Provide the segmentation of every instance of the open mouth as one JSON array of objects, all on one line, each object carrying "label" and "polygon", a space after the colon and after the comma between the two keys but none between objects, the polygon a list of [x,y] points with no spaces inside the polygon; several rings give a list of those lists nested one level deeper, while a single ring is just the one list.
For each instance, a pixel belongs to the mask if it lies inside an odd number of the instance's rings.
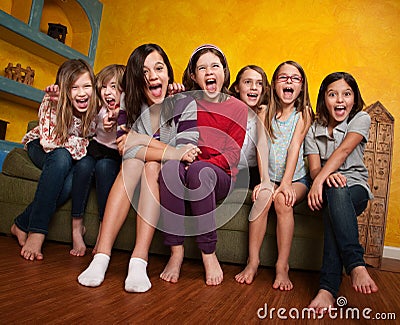
[{"label": "open mouth", "polygon": [[285,87],[283,90],[284,93],[288,93],[293,94],[294,90],[294,89],[289,87]]},{"label": "open mouth", "polygon": [[252,99],[257,99],[258,98],[258,94],[256,93],[248,93],[247,96]]},{"label": "open mouth", "polygon": [[337,105],[339,106],[335,106],[334,109],[335,113],[339,115],[341,115],[345,114],[346,110],[346,107],[342,105]]},{"label": "open mouth", "polygon": [[156,97],[160,97],[162,94],[162,85],[161,83],[159,84],[153,85],[149,85],[149,90],[152,95],[152,96]]},{"label": "open mouth", "polygon": [[206,80],[206,90],[210,92],[215,92],[217,90],[216,83],[216,79],[212,78]]},{"label": "open mouth", "polygon": [[89,98],[84,98],[86,99],[75,99],[75,101],[76,105],[75,105],[77,110],[81,112],[85,111],[86,110],[87,110]]},{"label": "open mouth", "polygon": [[114,98],[106,98],[105,100],[107,104],[108,107],[111,108],[115,106],[116,102]]}]

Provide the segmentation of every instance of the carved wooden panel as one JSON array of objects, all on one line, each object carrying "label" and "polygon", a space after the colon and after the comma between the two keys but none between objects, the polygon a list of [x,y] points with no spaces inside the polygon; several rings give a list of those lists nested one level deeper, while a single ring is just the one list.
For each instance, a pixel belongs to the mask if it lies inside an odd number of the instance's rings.
[{"label": "carved wooden panel", "polygon": [[364,161],[369,173],[369,178],[368,182],[374,196],[373,200],[369,202],[367,209],[358,217],[359,240],[365,251],[365,257],[366,263],[376,267],[380,267],[383,251],[389,193],[392,157],[394,129],[394,118],[379,101],[365,109],[371,117],[371,124],[368,143],[366,145],[364,156]]}]

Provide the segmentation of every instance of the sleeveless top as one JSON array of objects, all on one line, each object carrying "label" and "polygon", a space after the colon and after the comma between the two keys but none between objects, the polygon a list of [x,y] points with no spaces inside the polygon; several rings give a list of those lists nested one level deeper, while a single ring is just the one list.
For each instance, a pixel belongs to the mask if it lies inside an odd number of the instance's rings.
[{"label": "sleeveless top", "polygon": [[[271,181],[277,182],[281,181],[285,172],[288,149],[294,133],[296,126],[301,114],[294,109],[289,118],[285,121],[278,121],[275,116],[272,121],[272,125],[273,131],[276,137],[273,141],[268,140],[269,152],[269,174]],[[301,146],[292,182],[298,180],[304,177],[307,173],[304,155],[304,141]]]}]

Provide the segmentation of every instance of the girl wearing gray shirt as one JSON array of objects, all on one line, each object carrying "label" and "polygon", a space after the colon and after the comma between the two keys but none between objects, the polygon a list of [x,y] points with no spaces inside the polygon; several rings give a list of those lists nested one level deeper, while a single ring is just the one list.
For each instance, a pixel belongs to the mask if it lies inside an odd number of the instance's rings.
[{"label": "girl wearing gray shirt", "polygon": [[323,81],[319,91],[316,110],[317,116],[316,120],[309,130],[305,140],[305,153],[308,157],[310,173],[313,183],[308,195],[308,204],[311,210],[322,210],[324,221],[324,241],[323,262],[321,270],[319,292],[309,305],[319,314],[324,313],[334,305],[341,282],[343,266],[351,277],[352,285],[356,291],[366,294],[376,292],[378,288],[366,269],[363,257],[364,251],[359,242],[357,218],[365,209],[369,200],[373,197],[368,185],[368,172],[363,162],[364,149],[367,142],[370,124],[370,118],[368,114],[362,111],[364,104],[356,81],[350,74],[343,72],[337,72],[328,75]]}]

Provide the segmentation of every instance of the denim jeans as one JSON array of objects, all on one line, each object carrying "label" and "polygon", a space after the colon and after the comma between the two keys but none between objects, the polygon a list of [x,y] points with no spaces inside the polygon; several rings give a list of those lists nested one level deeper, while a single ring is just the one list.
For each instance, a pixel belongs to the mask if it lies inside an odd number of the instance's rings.
[{"label": "denim jeans", "polygon": [[29,142],[27,146],[29,156],[34,164],[42,170],[38,183],[34,198],[28,206],[20,215],[16,217],[14,221],[18,228],[27,233],[30,232],[47,234],[49,223],[57,208],[66,202],[70,195],[72,187],[73,160],[69,152],[64,148],[57,148],[47,154],[40,144],[39,139]]},{"label": "denim jeans", "polygon": [[320,279],[320,288],[329,291],[335,298],[341,284],[343,265],[348,275],[356,266],[366,266],[363,257],[364,251],[359,242],[357,218],[366,208],[369,198],[367,190],[358,184],[349,188],[347,185],[344,187],[324,187],[324,195],[325,203],[323,211],[324,227],[324,241],[323,262]]},{"label": "denim jeans", "polygon": [[95,168],[96,189],[98,205],[99,216],[99,220],[102,222],[109,193],[118,174],[120,170],[121,162],[113,159],[108,158],[104,158],[97,161]]},{"label": "denim jeans", "polygon": [[104,158],[97,160],[91,156],[86,156],[76,163],[74,170],[72,192],[72,210],[71,215],[75,218],[80,218],[84,215],[92,184],[93,176],[95,176],[96,184],[96,190],[98,205],[99,220],[102,221],[109,192],[120,169],[120,162],[110,158]]}]

